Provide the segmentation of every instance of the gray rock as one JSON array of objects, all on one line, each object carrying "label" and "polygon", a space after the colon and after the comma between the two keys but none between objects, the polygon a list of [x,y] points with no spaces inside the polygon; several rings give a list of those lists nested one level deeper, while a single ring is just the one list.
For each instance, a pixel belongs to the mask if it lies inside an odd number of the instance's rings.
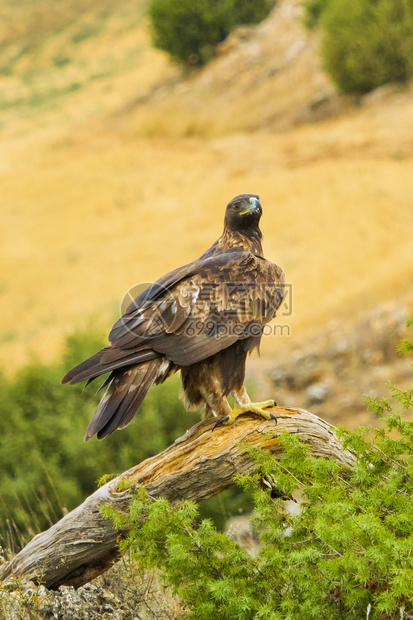
[{"label": "gray rock", "polygon": [[309,404],[318,404],[326,401],[331,391],[331,386],[326,382],[321,381],[311,385],[307,388],[307,392],[309,401]]}]

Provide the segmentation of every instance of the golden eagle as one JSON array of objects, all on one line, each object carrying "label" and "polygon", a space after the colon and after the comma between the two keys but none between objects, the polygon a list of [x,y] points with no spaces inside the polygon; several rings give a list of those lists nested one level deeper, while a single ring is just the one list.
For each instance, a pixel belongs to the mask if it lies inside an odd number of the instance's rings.
[{"label": "golden eagle", "polygon": [[[226,207],[223,235],[199,258],[166,274],[149,287],[132,302],[123,316],[115,323],[109,336],[111,344],[68,372],[61,382],[73,384],[84,380],[88,383],[100,375],[111,372],[103,385],[107,389],[86,432],[85,440],[96,434],[102,439],[117,429],[125,428],[131,421],[153,383],[161,383],[177,370],[181,371],[184,405],[188,408],[202,408],[203,418],[213,415],[219,418],[217,424],[231,424],[241,413],[253,411],[267,419],[276,418],[264,409],[274,405],[274,401],[252,404],[244,386],[246,355],[259,346],[265,324],[273,319],[284,295],[284,273],[280,267],[264,258],[261,244],[262,236],[259,226],[262,210],[258,194],[241,194],[232,199]],[[226,397],[231,393],[238,407],[231,409]]]}]

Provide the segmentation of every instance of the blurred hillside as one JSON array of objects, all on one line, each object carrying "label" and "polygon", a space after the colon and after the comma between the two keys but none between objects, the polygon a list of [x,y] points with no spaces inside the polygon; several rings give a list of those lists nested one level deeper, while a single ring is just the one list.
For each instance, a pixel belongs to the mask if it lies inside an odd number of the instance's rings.
[{"label": "blurred hillside", "polygon": [[73,0],[64,3],[0,0],[0,205],[2,217],[0,263],[1,364],[12,371],[33,354],[46,362],[56,357],[65,334],[92,323],[107,331],[127,290],[196,257],[220,235],[225,204],[240,192],[259,192],[264,208],[263,227],[266,255],[281,264],[294,288],[292,315],[279,318],[290,326],[291,337],[266,337],[262,355],[281,358],[311,331],[321,329],[330,321],[351,321],[377,304],[395,298],[408,302],[412,279],[413,111],[412,92],[385,87],[357,101],[337,97],[320,66],[317,35],[301,25],[299,0],[282,0],[264,23],[236,31],[221,46],[218,57],[206,68],[186,76],[151,46],[144,1]]}]

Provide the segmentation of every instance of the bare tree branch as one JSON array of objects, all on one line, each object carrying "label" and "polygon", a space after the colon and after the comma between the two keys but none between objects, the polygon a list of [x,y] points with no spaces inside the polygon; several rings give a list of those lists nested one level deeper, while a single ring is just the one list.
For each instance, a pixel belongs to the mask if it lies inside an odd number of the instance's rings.
[{"label": "bare tree branch", "polygon": [[232,425],[212,430],[213,421],[200,422],[190,429],[171,446],[161,453],[142,462],[101,487],[74,510],[49,529],[39,534],[9,562],[0,567],[0,580],[8,580],[14,576],[40,582],[49,588],[56,588],[61,584],[80,586],[108,569],[118,556],[117,540],[120,533],[114,529],[112,522],[101,515],[100,506],[105,502],[116,508],[127,511],[131,498],[131,487],[145,487],[152,498],[164,497],[172,501],[187,499],[198,502],[215,495],[232,485],[235,474],[253,473],[258,464],[250,458],[248,449],[253,446],[266,448],[276,455],[280,455],[279,437],[281,432],[298,433],[308,444],[313,455],[335,459],[345,465],[351,466],[356,458],[351,453],[342,449],[332,426],[316,416],[302,409],[276,407],[272,410],[277,417],[278,424],[260,419],[253,415],[244,415]]}]

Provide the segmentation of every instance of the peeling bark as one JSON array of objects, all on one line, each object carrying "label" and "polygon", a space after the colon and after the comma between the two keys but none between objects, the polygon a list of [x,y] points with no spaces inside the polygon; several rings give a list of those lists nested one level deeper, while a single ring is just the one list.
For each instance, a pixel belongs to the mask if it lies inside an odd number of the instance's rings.
[{"label": "peeling bark", "polygon": [[0,580],[6,581],[13,577],[26,578],[52,589],[64,585],[80,586],[108,569],[118,559],[117,540],[121,533],[114,529],[111,521],[102,517],[99,506],[107,502],[115,508],[127,511],[131,498],[131,487],[145,487],[152,498],[164,497],[172,501],[186,499],[198,502],[213,496],[234,484],[233,479],[236,474],[252,473],[258,465],[249,457],[248,449],[253,446],[266,448],[276,456],[282,451],[277,440],[283,431],[294,434],[298,432],[315,456],[331,458],[350,467],[355,461],[354,455],[342,449],[332,426],[316,416],[302,409],[275,407],[271,411],[277,416],[278,424],[273,421],[265,421],[253,415],[244,415],[231,426],[218,427],[212,432],[213,421],[209,420],[198,423],[161,453],[146,460],[125,472],[98,489],[79,506],[46,531],[37,535],[9,562],[0,567]]}]

